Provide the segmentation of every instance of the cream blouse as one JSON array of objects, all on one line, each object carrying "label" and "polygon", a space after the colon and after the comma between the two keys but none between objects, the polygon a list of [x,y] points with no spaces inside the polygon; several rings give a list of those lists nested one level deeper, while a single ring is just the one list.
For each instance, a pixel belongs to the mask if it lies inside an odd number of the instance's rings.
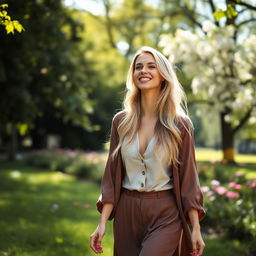
[{"label": "cream blouse", "polygon": [[163,152],[159,153],[157,158],[153,151],[154,146],[157,140],[155,134],[150,140],[144,153],[144,157],[140,154],[139,149],[139,137],[137,131],[135,138],[130,145],[126,144],[128,140],[127,135],[124,139],[121,149],[122,160],[123,160],[125,167],[125,176],[122,182],[122,187],[130,190],[145,191],[156,191],[165,190],[173,188],[173,181],[172,174],[170,170],[172,168],[168,168],[168,155]]}]

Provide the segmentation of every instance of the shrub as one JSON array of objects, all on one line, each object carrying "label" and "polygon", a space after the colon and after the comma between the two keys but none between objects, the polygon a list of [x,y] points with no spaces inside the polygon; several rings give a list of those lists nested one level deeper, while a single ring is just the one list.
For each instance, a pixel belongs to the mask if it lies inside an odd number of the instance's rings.
[{"label": "shrub", "polygon": [[105,159],[98,154],[94,152],[92,153],[86,154],[82,152],[66,150],[59,149],[54,151],[36,151],[29,155],[24,158],[25,163],[29,164],[29,165],[42,168],[46,168],[52,171],[60,171],[69,174],[77,176],[79,178],[89,179],[100,183],[101,179],[104,169],[103,163]]},{"label": "shrub", "polygon": [[255,214],[256,208],[256,179],[250,180],[246,180],[243,174],[236,173],[234,176],[230,176],[230,181],[224,184],[217,180],[212,180],[208,186],[202,186],[201,188],[205,196],[205,208],[207,212],[207,218],[205,218],[204,224],[214,227],[218,231],[224,231],[227,237],[246,241],[248,245],[248,249],[251,253],[255,250],[254,246],[256,239],[256,218]]}]

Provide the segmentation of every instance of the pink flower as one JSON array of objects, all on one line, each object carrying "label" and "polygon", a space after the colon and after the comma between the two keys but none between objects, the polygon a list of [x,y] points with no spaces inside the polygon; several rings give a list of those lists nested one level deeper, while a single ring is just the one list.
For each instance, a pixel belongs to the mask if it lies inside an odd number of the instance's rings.
[{"label": "pink flower", "polygon": [[242,188],[242,185],[240,184],[238,184],[234,182],[230,182],[229,185],[231,187],[238,190]]},{"label": "pink flower", "polygon": [[234,175],[238,177],[243,175],[243,173],[244,172],[238,171],[235,173],[236,174]]},{"label": "pink flower", "polygon": [[207,195],[207,196],[211,196],[213,193],[210,189],[207,193],[206,191]]},{"label": "pink flower", "polygon": [[230,182],[228,185],[230,185],[228,186],[233,188],[236,183],[234,182]]},{"label": "pink flower", "polygon": [[215,196],[211,196],[209,197],[210,201],[213,201],[217,198]]},{"label": "pink flower", "polygon": [[201,191],[205,193],[209,191],[210,190],[208,186],[202,186],[201,189]]},{"label": "pink flower", "polygon": [[251,181],[248,186],[251,188],[255,188],[256,186],[256,179],[255,179],[251,180]]},{"label": "pink flower", "polygon": [[215,192],[221,195],[225,194],[228,190],[224,187],[222,186],[218,186],[220,187],[216,187],[214,190]]},{"label": "pink flower", "polygon": [[226,194],[226,196],[230,199],[238,198],[239,197],[239,193],[230,191],[227,191]]},{"label": "pink flower", "polygon": [[235,187],[233,188],[238,190],[242,188],[242,185],[240,184],[236,184],[233,186]]},{"label": "pink flower", "polygon": [[212,180],[211,183],[212,186],[219,186],[220,184],[221,183],[217,180]]}]

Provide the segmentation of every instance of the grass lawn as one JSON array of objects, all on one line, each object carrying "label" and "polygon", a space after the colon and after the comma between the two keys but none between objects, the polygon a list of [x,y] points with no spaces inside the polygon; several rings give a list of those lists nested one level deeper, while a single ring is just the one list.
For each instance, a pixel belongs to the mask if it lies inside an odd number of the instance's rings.
[{"label": "grass lawn", "polygon": [[[197,161],[221,161],[222,159],[222,151],[220,150],[209,149],[203,148],[196,148],[196,157]],[[245,163],[256,164],[256,155],[244,154],[235,154],[235,161],[236,161],[241,164]]]},{"label": "grass lawn", "polygon": [[[15,162],[0,162],[0,256],[30,256],[34,255],[39,256],[83,256],[96,255],[89,249],[89,239],[90,235],[94,230],[100,216],[96,209],[95,204],[100,191],[99,186],[91,182],[85,181],[80,181],[70,176],[57,172],[50,172],[45,170],[28,167],[17,161]],[[205,236],[206,247],[204,255],[209,256],[224,256],[243,255],[236,249],[238,241],[227,241],[223,239],[208,239]],[[111,256],[113,243],[112,234],[112,222],[108,222],[107,233],[103,240],[103,255],[107,256]]]}]

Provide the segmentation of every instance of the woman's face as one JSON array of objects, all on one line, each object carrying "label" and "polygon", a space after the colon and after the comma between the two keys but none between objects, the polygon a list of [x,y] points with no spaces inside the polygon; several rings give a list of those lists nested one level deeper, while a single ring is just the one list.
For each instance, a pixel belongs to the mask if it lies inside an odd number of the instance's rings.
[{"label": "woman's face", "polygon": [[158,87],[161,85],[161,81],[163,81],[163,79],[158,71],[154,57],[149,53],[141,53],[137,58],[135,62],[133,77],[135,84],[139,89],[150,89]]}]

